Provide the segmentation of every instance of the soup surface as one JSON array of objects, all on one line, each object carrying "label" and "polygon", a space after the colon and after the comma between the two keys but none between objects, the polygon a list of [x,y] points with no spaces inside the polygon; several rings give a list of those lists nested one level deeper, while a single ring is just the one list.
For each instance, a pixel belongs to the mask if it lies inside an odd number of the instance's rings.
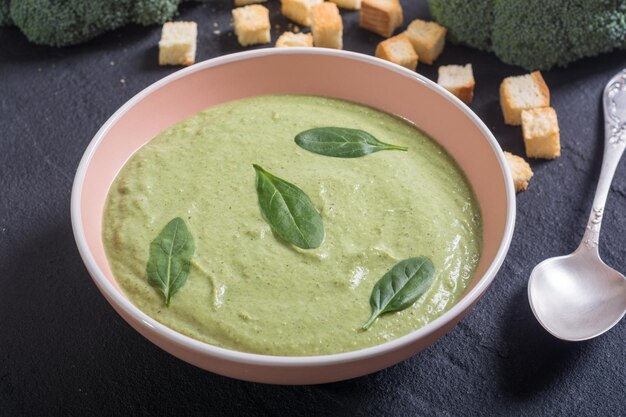
[{"label": "soup surface", "polygon": [[[412,125],[389,114],[349,102],[313,96],[258,96],[209,108],[163,131],[131,157],[115,179],[109,192],[103,220],[103,237],[109,264],[122,289],[139,309],[172,329],[209,344],[245,352],[292,356],[332,354],[372,346],[403,336],[438,317],[462,295],[480,258],[482,239],[480,211],[471,188],[459,167],[441,147]],[[320,212],[324,223],[325,239],[319,248],[305,251],[283,241],[273,233],[260,213],[253,164],[258,164],[271,173],[302,188]],[[151,242],[172,218],[182,217],[193,236],[196,246],[187,283],[165,304],[162,292],[148,284],[146,269]],[[427,292],[406,310],[381,316],[367,331],[360,330],[371,314],[369,299],[374,284],[400,260],[422,255],[431,259],[435,267],[435,280]],[[317,155],[299,147],[293,140],[300,131],[326,126],[350,127],[367,131],[383,142],[409,147],[408,151],[383,151],[358,158],[346,159]]]}]

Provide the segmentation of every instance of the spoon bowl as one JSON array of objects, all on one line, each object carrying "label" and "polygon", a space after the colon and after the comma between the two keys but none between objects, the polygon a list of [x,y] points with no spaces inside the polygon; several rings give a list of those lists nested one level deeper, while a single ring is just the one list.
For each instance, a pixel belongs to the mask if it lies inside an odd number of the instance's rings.
[{"label": "spoon bowl", "polygon": [[547,259],[535,267],[529,280],[528,289],[529,301],[534,314],[542,326],[553,335],[563,340],[576,341],[586,340],[597,336],[607,331],[620,321],[626,312],[626,278],[621,274],[604,263],[599,256],[598,243],[605,205],[616,169],[626,147],[626,68],[609,80],[604,90],[603,103],[605,122],[605,136],[603,162],[591,212],[582,241],[577,250],[571,255]]},{"label": "spoon bowl", "polygon": [[548,259],[536,266],[532,272],[529,282],[529,296],[531,308],[541,325],[549,332],[560,339],[572,341],[580,341],[590,339],[603,333],[619,322],[626,312],[626,277],[608,266],[590,250],[580,249],[570,255]]}]

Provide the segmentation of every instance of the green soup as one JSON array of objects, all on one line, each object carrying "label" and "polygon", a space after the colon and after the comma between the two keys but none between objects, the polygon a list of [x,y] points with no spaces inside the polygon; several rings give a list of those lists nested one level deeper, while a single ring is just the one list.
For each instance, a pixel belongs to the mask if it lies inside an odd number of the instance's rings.
[{"label": "green soup", "polygon": [[[461,170],[441,147],[409,123],[388,114],[353,103],[321,97],[285,95],[253,97],[209,108],[165,130],[132,156],[116,178],[110,190],[103,219],[103,238],[110,266],[122,289],[137,307],[166,326],[203,342],[233,350],[274,355],[321,355],[355,350],[393,340],[427,324],[452,306],[463,293],[480,258],[482,241],[480,212],[472,190]],[[254,163],[304,190],[320,212],[324,222],[325,240],[318,249],[301,250],[277,238],[260,214],[255,185]],[[194,237],[196,249],[187,283],[172,298],[169,308],[165,306],[163,294],[147,283],[146,267],[150,243],[173,217],[183,217]],[[414,305],[402,311],[383,315],[367,332],[360,329],[370,316],[369,296],[376,281],[400,260],[421,255],[429,257],[435,266],[434,284]],[[363,129],[384,142],[410,147],[408,152],[384,151],[359,158],[345,159],[316,155],[297,146],[293,138],[301,131],[326,125]]]}]

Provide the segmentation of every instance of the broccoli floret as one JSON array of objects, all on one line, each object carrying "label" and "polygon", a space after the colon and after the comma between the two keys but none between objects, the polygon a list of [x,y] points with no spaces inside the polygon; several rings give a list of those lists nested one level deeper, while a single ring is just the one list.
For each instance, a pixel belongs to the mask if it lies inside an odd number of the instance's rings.
[{"label": "broccoli floret", "polygon": [[10,0],[10,16],[13,22],[26,36],[31,42],[53,46],[63,46],[77,44],[88,40],[104,32],[115,29],[130,23],[136,23],[144,25],[162,23],[170,19],[175,15],[182,0],[21,0]]},{"label": "broccoli floret", "polygon": [[568,35],[570,42],[569,54],[573,60],[583,57],[590,56],[620,48],[626,48],[626,3],[622,0],[597,0],[592,2],[581,0],[572,3],[567,12],[572,17],[565,20],[565,30]]},{"label": "broccoli floret", "polygon": [[157,23],[163,23],[176,14],[178,7],[182,0],[157,1],[153,0],[136,0],[134,4],[132,12],[133,18],[133,22],[141,24],[145,26]]},{"label": "broccoli floret", "polygon": [[504,62],[516,64],[531,69],[546,69],[556,66],[563,66],[578,59],[623,47],[626,37],[626,5],[623,1],[603,0],[526,0],[520,1],[498,0],[495,9],[495,23],[493,29],[493,50]]},{"label": "broccoli floret", "polygon": [[434,19],[449,29],[448,36],[453,43],[462,43],[482,50],[491,51],[491,30],[493,26],[493,8],[494,0],[428,0],[430,11]]},{"label": "broccoli floret", "polygon": [[562,62],[568,62],[567,53],[569,42],[564,31],[563,22],[566,0],[531,0],[509,1],[496,1],[494,13],[494,25],[492,29],[492,47],[497,56],[504,62],[532,69],[538,68],[545,69]]},{"label": "broccoli floret", "polygon": [[[467,5],[459,14],[457,0],[429,0],[433,17],[443,25],[448,27],[451,40],[486,50],[491,50],[504,62],[521,66],[529,70],[542,69],[549,69],[555,66],[565,66],[569,63],[584,57],[592,56],[618,48],[626,48],[626,2],[618,0],[483,0],[468,2],[472,4],[471,10]],[[490,8],[492,18],[491,23],[483,17],[489,13]],[[479,36],[471,35],[476,30]]]},{"label": "broccoli floret", "polygon": [[10,15],[10,0],[0,0],[0,27],[12,26],[12,21]]}]

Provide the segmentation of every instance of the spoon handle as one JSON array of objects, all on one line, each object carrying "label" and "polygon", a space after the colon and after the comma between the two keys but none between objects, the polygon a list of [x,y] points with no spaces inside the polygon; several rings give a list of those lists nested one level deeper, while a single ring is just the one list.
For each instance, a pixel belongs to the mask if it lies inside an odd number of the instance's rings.
[{"label": "spoon handle", "polygon": [[599,235],[606,201],[615,172],[621,157],[626,147],[626,68],[610,80],[606,86],[603,95],[603,102],[605,122],[605,140],[602,166],[594,200],[588,223],[579,249],[586,249],[598,252]]}]

